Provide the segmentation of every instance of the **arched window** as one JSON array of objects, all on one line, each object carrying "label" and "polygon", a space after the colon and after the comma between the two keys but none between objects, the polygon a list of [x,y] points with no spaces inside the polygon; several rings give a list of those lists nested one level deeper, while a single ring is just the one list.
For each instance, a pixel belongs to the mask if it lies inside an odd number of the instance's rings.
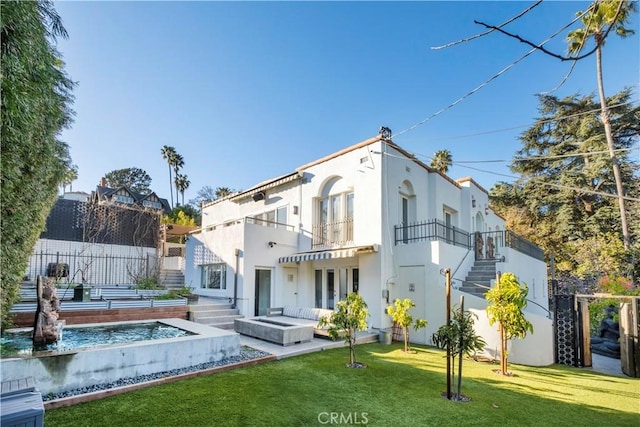
[{"label": "arched window", "polygon": [[402,230],[402,242],[407,244],[409,235],[409,229],[411,225],[416,222],[416,198],[412,184],[407,180],[405,180],[400,187],[399,192],[400,208],[399,217]]},{"label": "arched window", "polygon": [[322,187],[316,205],[316,219],[313,231],[313,246],[331,246],[342,245],[353,242],[354,195],[353,189],[347,187],[345,180],[340,177],[331,177]]}]

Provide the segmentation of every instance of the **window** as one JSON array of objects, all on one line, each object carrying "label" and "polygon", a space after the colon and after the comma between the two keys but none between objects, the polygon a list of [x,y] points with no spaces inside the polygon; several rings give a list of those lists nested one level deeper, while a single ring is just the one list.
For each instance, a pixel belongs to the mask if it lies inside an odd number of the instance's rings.
[{"label": "window", "polygon": [[206,289],[226,289],[226,264],[222,263],[218,263],[214,264],[202,265],[201,288]]},{"label": "window", "polygon": [[159,202],[157,201],[145,200],[143,202],[143,206],[152,208],[157,209],[162,209],[162,204]]},{"label": "window", "polygon": [[132,197],[118,194],[114,195],[114,197],[117,202],[119,202],[127,204],[133,204],[134,201]]},{"label": "window", "polygon": [[317,217],[318,221],[314,229],[314,244],[319,245],[327,245],[342,244],[353,241],[354,199],[354,192],[347,192],[326,197],[319,199],[317,203]]},{"label": "window", "polygon": [[288,223],[287,212],[287,208],[286,206],[284,207],[277,208],[276,215],[277,228],[287,228],[286,226]]}]

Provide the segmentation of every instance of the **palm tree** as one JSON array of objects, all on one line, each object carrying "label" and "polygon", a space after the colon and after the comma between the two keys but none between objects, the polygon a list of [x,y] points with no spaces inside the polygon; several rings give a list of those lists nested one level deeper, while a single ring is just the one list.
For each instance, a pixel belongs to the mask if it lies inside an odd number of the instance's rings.
[{"label": "palm tree", "polygon": [[222,198],[227,196],[231,194],[233,192],[230,188],[226,187],[217,187],[215,191],[215,195],[216,199]]},{"label": "palm tree", "polygon": [[78,166],[72,163],[66,170],[63,176],[63,179],[61,183],[62,191],[63,195],[66,191],[66,187],[69,186],[72,192],[72,182],[78,179]]},{"label": "palm tree", "polygon": [[612,163],[618,198],[624,244],[626,251],[630,246],[630,236],[626,216],[626,211],[624,201],[624,191],[618,162],[615,153],[609,113],[604,91],[602,71],[602,47],[609,29],[614,30],[619,36],[624,37],[634,34],[634,31],[624,26],[635,10],[636,5],[634,1],[626,0],[602,0],[593,2],[588,12],[582,17],[583,28],[576,29],[567,35],[568,49],[571,54],[578,54],[584,47],[586,40],[592,36],[596,45],[596,64],[597,80],[601,109],[601,119],[604,126],[608,150]]},{"label": "palm tree", "polygon": [[173,160],[177,153],[174,147],[166,145],[162,147],[161,152],[163,159],[167,161],[169,167],[170,177],[170,186],[171,196],[170,203],[172,209],[173,207],[173,189],[172,168],[172,164]]},{"label": "palm tree", "polygon": [[189,186],[190,182],[185,174],[176,174],[175,180],[175,184],[177,191],[179,191],[182,197],[182,205],[184,205],[184,193]]},{"label": "palm tree", "polygon": [[[171,165],[175,174],[176,179],[178,175],[180,170],[184,165],[184,161],[183,156],[177,153],[173,153],[175,154],[172,156],[170,165]],[[176,187],[176,206],[178,203],[178,198],[179,190],[175,180],[174,179],[174,184],[176,184],[175,189]]]},{"label": "palm tree", "polygon": [[440,172],[446,174],[450,167],[452,163],[452,159],[451,152],[445,149],[446,150],[440,150],[434,153],[434,156],[431,162],[430,166]]}]

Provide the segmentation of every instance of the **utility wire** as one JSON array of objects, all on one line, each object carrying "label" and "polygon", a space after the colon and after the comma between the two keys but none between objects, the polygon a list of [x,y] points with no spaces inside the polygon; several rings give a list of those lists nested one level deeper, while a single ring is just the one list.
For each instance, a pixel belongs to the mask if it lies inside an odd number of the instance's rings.
[{"label": "utility wire", "polygon": [[[523,162],[538,160],[548,160],[571,157],[581,157],[591,155],[609,154],[609,150],[598,151],[578,152],[559,155],[537,156],[524,157],[509,159],[472,160],[468,160],[452,161],[452,165],[487,163]],[[416,158],[420,158],[424,159],[433,160],[435,157],[419,153],[411,152],[410,154]],[[638,147],[632,147],[616,149],[613,152],[623,152],[636,150],[640,150],[640,146]],[[375,152],[380,154],[384,154],[391,157],[406,159],[406,156],[395,155],[390,153],[385,153]]]},{"label": "utility wire", "polygon": [[[554,92],[564,85],[572,73],[578,61],[577,59],[573,59],[569,70],[559,84],[550,90],[542,93],[543,94],[548,94]],[[589,32],[585,31],[582,39],[580,45],[580,51],[582,49],[587,40]],[[589,21],[587,27],[588,29],[592,22],[594,16],[593,14],[589,16]],[[593,3],[588,10],[596,6]]]},{"label": "utility wire", "polygon": [[[576,187],[567,186],[548,182],[536,182],[536,184],[548,186],[557,188],[564,189],[572,190],[577,192],[598,195],[605,197],[618,198],[619,196],[615,194],[608,193]],[[469,166],[463,165],[458,166],[486,173],[494,175],[506,177],[516,180],[516,183],[526,183],[527,181],[531,181],[531,179],[524,178],[481,169]],[[622,196],[623,199],[630,201],[640,201],[640,198],[636,198],[627,196]]]},{"label": "utility wire", "polygon": [[[590,190],[577,187],[565,186],[558,184],[543,182],[538,182],[537,184],[550,186],[564,189],[568,189],[584,193],[599,195],[606,197],[618,198],[618,196],[614,194]],[[510,175],[469,166],[465,164],[457,164],[461,162],[454,162],[457,166],[493,175],[509,178],[514,180],[517,182],[524,182],[531,181],[531,179]],[[390,153],[374,152],[374,153],[402,159],[408,159],[408,156],[395,155]],[[627,196],[623,196],[624,200],[635,201],[640,201],[640,198],[635,198]],[[501,162],[496,160],[491,162]],[[607,151],[600,153],[609,153]],[[416,155],[413,156],[417,159]],[[421,157],[427,157],[426,155]]]},{"label": "utility wire", "polygon": [[[531,124],[524,124],[522,125],[517,125],[512,127],[479,132],[471,134],[467,134],[454,136],[435,138],[429,141],[438,141],[460,139],[496,133],[505,132],[531,126]],[[602,110],[599,108],[591,110],[577,113],[556,118],[551,118],[537,121],[536,123],[543,124],[566,119],[594,113],[598,113]],[[633,103],[633,101],[628,101],[626,102],[612,105],[608,108],[615,108]]]},{"label": "utility wire", "polygon": [[[431,50],[438,50],[450,47],[470,41],[481,37],[489,34],[495,30],[493,28],[482,33],[477,34],[473,36],[466,38],[440,46],[435,47],[431,47]],[[518,19],[523,16],[537,6],[543,2],[540,0],[534,4],[530,6],[526,9],[510,19],[499,25],[498,28],[500,28]]]},{"label": "utility wire", "polygon": [[545,44],[569,27],[584,15],[585,12],[576,17],[572,21],[561,28],[537,46],[533,48],[528,52],[513,62],[493,76],[469,92],[443,108],[417,123],[402,131],[393,136],[399,136],[416,128],[422,125],[426,122],[458,104],[484,87],[494,80],[501,76],[520,62],[541,48]]}]

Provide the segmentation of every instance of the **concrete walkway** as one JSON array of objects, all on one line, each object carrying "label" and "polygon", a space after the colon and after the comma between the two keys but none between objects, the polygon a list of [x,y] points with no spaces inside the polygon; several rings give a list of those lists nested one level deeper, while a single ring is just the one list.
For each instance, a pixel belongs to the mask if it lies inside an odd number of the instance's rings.
[{"label": "concrete walkway", "polygon": [[597,354],[592,353],[592,367],[588,368],[582,368],[584,369],[609,375],[616,376],[625,377],[630,378],[622,372],[621,364],[621,360],[604,356]]},{"label": "concrete walkway", "polygon": [[[285,346],[242,335],[240,335],[240,341],[241,345],[251,347],[274,355],[277,359],[281,359],[324,350],[343,347],[347,345],[343,340],[338,340],[334,341],[327,338],[313,338],[310,342],[294,344],[295,345]],[[356,342],[359,344],[367,342],[378,342],[378,333],[358,332]]]}]

